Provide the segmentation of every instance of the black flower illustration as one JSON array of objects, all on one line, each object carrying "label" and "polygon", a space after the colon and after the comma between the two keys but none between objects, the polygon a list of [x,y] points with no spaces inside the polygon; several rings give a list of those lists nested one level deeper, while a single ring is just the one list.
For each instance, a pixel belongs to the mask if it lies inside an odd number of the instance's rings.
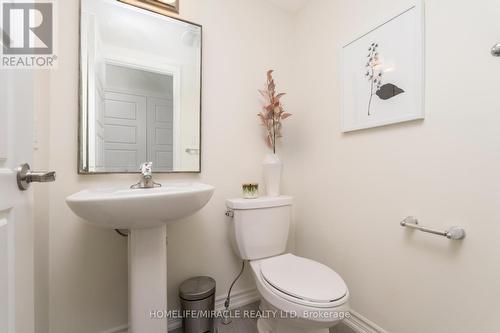
[{"label": "black flower illustration", "polygon": [[372,115],[371,114],[371,107],[374,94],[376,95],[382,100],[387,100],[405,92],[405,91],[392,83],[382,84],[383,72],[380,65],[379,48],[379,44],[375,42],[370,45],[368,50],[367,61],[365,67],[366,71],[365,76],[370,82],[370,95],[368,105],[368,116]]},{"label": "black flower illustration", "polygon": [[387,100],[400,94],[405,92],[404,90],[393,84],[390,83],[382,85],[377,91],[376,94],[379,98],[383,100]]},{"label": "black flower illustration", "polygon": [[365,75],[371,84],[369,101],[368,108],[368,115],[371,115],[371,106],[373,97],[381,86],[382,84],[382,78],[383,74],[379,67],[379,58],[378,47],[379,47],[378,43],[372,43],[368,49],[367,62],[365,67],[366,69],[366,73]]}]

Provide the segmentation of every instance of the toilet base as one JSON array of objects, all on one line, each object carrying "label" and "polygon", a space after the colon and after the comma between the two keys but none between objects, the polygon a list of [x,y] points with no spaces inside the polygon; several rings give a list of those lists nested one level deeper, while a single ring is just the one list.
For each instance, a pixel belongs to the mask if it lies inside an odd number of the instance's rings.
[{"label": "toilet base", "polygon": [[[259,333],[329,333],[329,328],[310,328],[304,327],[304,321],[300,320],[298,322],[294,319],[279,318],[278,316],[272,316],[264,317],[265,316],[258,318],[257,324],[257,328]],[[266,301],[262,299],[259,305],[259,310],[262,312],[271,311],[271,313],[276,313],[277,309],[275,308]]]},{"label": "toilet base", "polygon": [[271,320],[269,319],[259,318],[257,322],[257,328],[259,333],[330,333],[328,328],[309,330],[303,328],[291,326],[286,324],[286,321],[282,320],[278,321]]}]

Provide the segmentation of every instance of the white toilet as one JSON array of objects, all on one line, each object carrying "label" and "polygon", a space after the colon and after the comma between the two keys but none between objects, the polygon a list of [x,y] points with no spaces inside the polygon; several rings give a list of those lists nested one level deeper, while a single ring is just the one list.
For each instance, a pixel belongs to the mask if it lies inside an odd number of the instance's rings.
[{"label": "white toilet", "polygon": [[328,332],[328,329],[341,321],[349,310],[349,291],[343,279],[329,267],[309,259],[299,257],[289,253],[285,254],[291,218],[292,197],[282,196],[278,197],[266,197],[255,199],[228,199],[226,203],[231,220],[231,234],[234,247],[241,258],[249,261],[261,300],[262,317],[258,320],[258,333],[281,333]]}]

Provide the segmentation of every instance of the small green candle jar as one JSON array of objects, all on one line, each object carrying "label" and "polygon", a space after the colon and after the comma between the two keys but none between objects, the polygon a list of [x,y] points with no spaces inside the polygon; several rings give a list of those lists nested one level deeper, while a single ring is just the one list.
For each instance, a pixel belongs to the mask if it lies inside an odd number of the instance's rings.
[{"label": "small green candle jar", "polygon": [[248,183],[242,185],[243,195],[244,198],[247,199],[254,199],[259,197],[259,190],[258,192],[259,185],[256,183]]}]

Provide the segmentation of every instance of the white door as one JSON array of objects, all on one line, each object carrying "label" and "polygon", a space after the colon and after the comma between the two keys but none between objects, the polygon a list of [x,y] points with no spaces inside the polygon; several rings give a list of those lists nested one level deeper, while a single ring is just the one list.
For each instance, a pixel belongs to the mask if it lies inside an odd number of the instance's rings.
[{"label": "white door", "polygon": [[21,191],[18,187],[16,179],[16,169],[20,164],[31,162],[33,149],[33,109],[34,75],[32,71],[16,70],[0,70],[0,333],[34,333],[34,326],[33,231],[33,195],[32,190]]},{"label": "white door", "polygon": [[122,171],[136,172],[141,164],[146,161],[147,157],[146,148],[146,98],[143,96],[107,91],[105,95],[104,122],[104,160],[106,167],[106,171],[113,171],[124,172]]},{"label": "white door", "polygon": [[147,145],[148,161],[153,162],[153,168],[159,171],[172,171],[174,166],[173,156],[174,138],[173,113],[173,100],[169,99],[152,97],[147,97],[147,104],[148,111],[147,118]]}]

